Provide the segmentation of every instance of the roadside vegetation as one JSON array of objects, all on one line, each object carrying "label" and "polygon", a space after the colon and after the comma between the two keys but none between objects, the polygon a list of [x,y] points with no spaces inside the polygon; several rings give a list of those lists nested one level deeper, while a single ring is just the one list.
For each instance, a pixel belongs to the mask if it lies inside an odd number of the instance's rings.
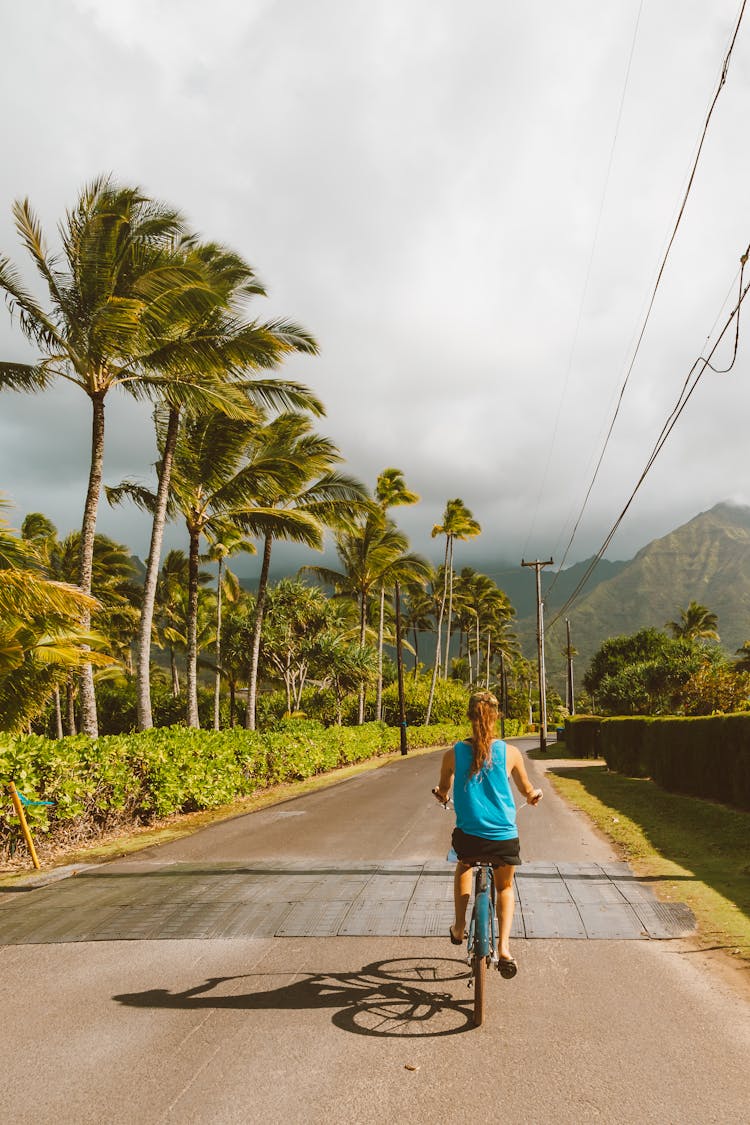
[{"label": "roadside vegetation", "polygon": [[[28,199],[12,208],[25,265],[0,254],[0,290],[29,348],[28,360],[0,361],[0,390],[40,395],[61,381],[75,388],[93,423],[82,528],[61,533],[44,512],[27,513],[19,530],[0,525],[0,729],[13,734],[43,733],[57,739],[173,725],[256,730],[279,717],[266,696],[281,689],[287,715],[304,711],[330,725],[395,719],[388,693],[395,680],[396,598],[399,604],[407,674],[426,698],[417,722],[432,723],[446,684],[494,686],[504,694],[510,716],[527,716],[532,675],[512,632],[513,607],[491,578],[454,564],[461,542],[482,532],[463,499],[451,498],[431,535],[445,541],[444,564],[436,567],[414,552],[391,515],[394,509],[419,502],[396,467],[382,470],[372,488],[343,472],[344,455],[315,428],[326,408],[311,388],[280,376],[286,359],[319,351],[312,333],[289,319],[262,320],[255,308],[266,292],[253,267],[231,248],[196,235],[179,211],[131,186],[102,177],[84,187],[60,224],[58,246],[51,246]],[[134,476],[105,486],[105,405],[118,390],[153,403],[154,478],[148,464],[131,466]],[[152,530],[146,563],[96,529],[103,497],[113,504],[135,503],[151,515]],[[318,552],[332,536],[339,566],[306,566],[299,577],[274,584],[269,580],[273,546],[282,540]],[[254,592],[243,588],[227,564],[238,554],[259,555]],[[184,526],[184,548],[161,556],[165,526],[172,521]],[[37,284],[29,288],[25,271],[30,265]]]},{"label": "roadside vegetation", "polygon": [[750,962],[750,813],[692,797],[666,792],[649,779],[625,777],[607,770],[604,765],[590,765],[567,769],[561,766],[549,772],[550,781],[564,797],[587,814],[602,831],[613,840],[638,876],[651,879],[658,897],[686,902],[696,915],[701,943],[708,948],[719,948]]},{"label": "roadside vegetation", "polygon": [[[44,794],[50,805],[29,806],[27,816],[42,857],[130,832],[181,815],[224,808],[247,798],[321,775],[399,751],[400,731],[381,722],[354,727],[325,726],[313,721],[291,719],[263,732],[238,729],[210,733],[183,727],[161,729],[125,736],[106,736],[94,741],[82,736],[55,741],[33,736],[0,742],[0,780],[14,780],[20,790]],[[17,820],[8,809],[0,813],[0,863],[11,864],[20,850],[21,862],[28,863]],[[414,728],[409,738],[411,748],[440,746],[456,740],[466,727],[451,722]]]}]

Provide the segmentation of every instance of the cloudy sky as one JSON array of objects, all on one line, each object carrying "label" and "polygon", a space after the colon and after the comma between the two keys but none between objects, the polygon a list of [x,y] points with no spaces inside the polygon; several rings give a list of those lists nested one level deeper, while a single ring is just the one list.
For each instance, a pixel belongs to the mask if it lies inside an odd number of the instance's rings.
[{"label": "cloudy sky", "polygon": [[[461,496],[485,529],[459,561],[477,564],[562,555],[593,472],[674,221],[740,7],[740,0],[541,0],[528,4],[495,0],[64,0],[2,1],[0,251],[23,262],[10,211],[13,199],[29,196],[50,235],[82,184],[105,171],[181,208],[197,232],[230,243],[256,267],[270,294],[254,306],[255,315],[292,317],[317,335],[320,357],[294,359],[284,373],[309,384],[328,406],[321,428],[336,440],[352,472],[371,485],[382,467],[399,466],[423,503],[398,517],[418,550],[431,551],[429,532],[449,498]],[[750,241],[750,21],[742,26],[688,203],[605,459],[567,560],[568,565],[596,551],[630,493],[689,369],[735,292],[740,257]],[[619,559],[721,500],[750,503],[747,473],[748,351],[742,331],[737,364],[730,375],[706,375],[607,553]],[[16,502],[15,525],[30,510],[44,510],[64,533],[80,523],[88,465],[89,404],[74,388],[38,396],[0,395],[0,490]],[[109,402],[105,479],[148,478],[155,455],[148,410],[120,397]],[[102,506],[99,528],[144,554],[148,538],[143,516]],[[0,345],[4,359],[28,354],[19,328],[0,312]],[[183,545],[177,527],[169,545]]]}]

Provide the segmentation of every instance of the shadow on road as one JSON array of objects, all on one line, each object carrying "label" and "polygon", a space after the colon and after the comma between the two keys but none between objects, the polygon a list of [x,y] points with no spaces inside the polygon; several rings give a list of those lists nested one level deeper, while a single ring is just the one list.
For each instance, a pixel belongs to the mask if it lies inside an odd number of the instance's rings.
[{"label": "shadow on road", "polygon": [[458,1000],[444,986],[450,982],[459,982],[459,987],[466,988],[470,975],[465,963],[447,959],[426,957],[397,959],[370,963],[357,972],[305,974],[291,983],[274,989],[248,992],[222,991],[222,987],[230,983],[268,974],[250,974],[213,978],[181,992],[156,989],[114,996],[113,1000],[123,1005],[143,1008],[261,1010],[307,1010],[333,1008],[332,1022],[337,1027],[350,1033],[383,1037],[432,1037],[458,1034],[473,1029],[473,994],[467,989],[465,1000]]}]

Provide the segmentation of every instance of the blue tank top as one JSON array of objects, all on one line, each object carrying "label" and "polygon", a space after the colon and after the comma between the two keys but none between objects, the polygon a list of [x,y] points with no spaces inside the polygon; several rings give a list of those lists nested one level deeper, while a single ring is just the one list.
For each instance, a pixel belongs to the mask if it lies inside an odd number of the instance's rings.
[{"label": "blue tank top", "polygon": [[517,837],[516,809],[507,772],[506,757],[506,742],[499,740],[494,740],[491,748],[492,760],[480,772],[470,777],[473,758],[472,746],[463,740],[454,745],[455,771],[453,797],[457,826],[466,833],[489,840],[505,840]]}]

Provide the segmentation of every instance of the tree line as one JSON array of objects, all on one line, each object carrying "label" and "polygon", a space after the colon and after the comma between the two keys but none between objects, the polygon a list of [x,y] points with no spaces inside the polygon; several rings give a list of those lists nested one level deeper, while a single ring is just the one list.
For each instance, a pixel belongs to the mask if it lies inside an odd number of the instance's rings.
[{"label": "tree line", "polygon": [[[420,675],[419,640],[426,630],[436,635],[423,721],[430,723],[437,684],[453,675],[468,684],[489,683],[507,659],[513,691],[529,678],[510,628],[514,609],[493,580],[466,567],[456,574],[453,547],[482,530],[461,499],[450,500],[432,536],[445,536],[444,561],[438,568],[411,551],[390,510],[419,501],[397,468],[384,469],[372,490],[342,470],[343,454],[313,427],[325,408],[308,386],[279,377],[278,370],[290,354],[318,354],[313,335],[290,320],[256,318],[249,307],[266,293],[253,268],[231,248],[199,238],[177,210],[104,176],[85,187],[60,224],[60,250],[52,252],[28,199],[14,204],[15,228],[45,291],[38,300],[11,259],[0,255],[0,282],[13,318],[36,353],[30,362],[0,361],[0,389],[42,393],[60,380],[72,384],[90,400],[92,438],[89,474],[81,528],[63,538],[44,513],[29,513],[18,534],[0,519],[0,712],[3,730],[25,730],[52,706],[56,734],[78,729],[93,738],[100,732],[96,693],[123,676],[135,685],[137,729],[153,726],[154,654],[166,654],[171,696],[184,702],[182,722],[200,725],[201,672],[214,678],[211,724],[220,726],[222,700],[229,698],[229,723],[236,720],[238,692],[243,692],[245,726],[256,728],[260,686],[281,685],[289,711],[299,710],[306,687],[332,693],[339,722],[348,697],[357,697],[356,722],[364,722],[367,705],[381,718],[393,636],[392,593],[403,590],[404,623],[416,677]],[[103,488],[106,395],[117,389],[153,403],[156,488],[131,479]],[[111,504],[134,503],[151,515],[152,529],[145,572],[139,581],[128,549],[95,530],[103,492]],[[308,565],[298,579],[269,584],[273,543],[282,540],[320,551],[328,532],[334,536],[339,568]],[[239,552],[260,553],[256,593],[243,591],[226,562]],[[165,525],[176,518],[184,522],[187,551],[162,552]],[[458,631],[458,658],[450,657]]]},{"label": "tree line", "polygon": [[608,638],[594,656],[582,683],[587,694],[579,703],[579,709],[607,715],[683,715],[694,716],[742,711],[750,708],[750,642],[746,642],[730,659],[720,647],[717,615],[707,607],[694,600],[679,611],[678,619],[666,623],[664,629],[644,628],[633,634]]}]

